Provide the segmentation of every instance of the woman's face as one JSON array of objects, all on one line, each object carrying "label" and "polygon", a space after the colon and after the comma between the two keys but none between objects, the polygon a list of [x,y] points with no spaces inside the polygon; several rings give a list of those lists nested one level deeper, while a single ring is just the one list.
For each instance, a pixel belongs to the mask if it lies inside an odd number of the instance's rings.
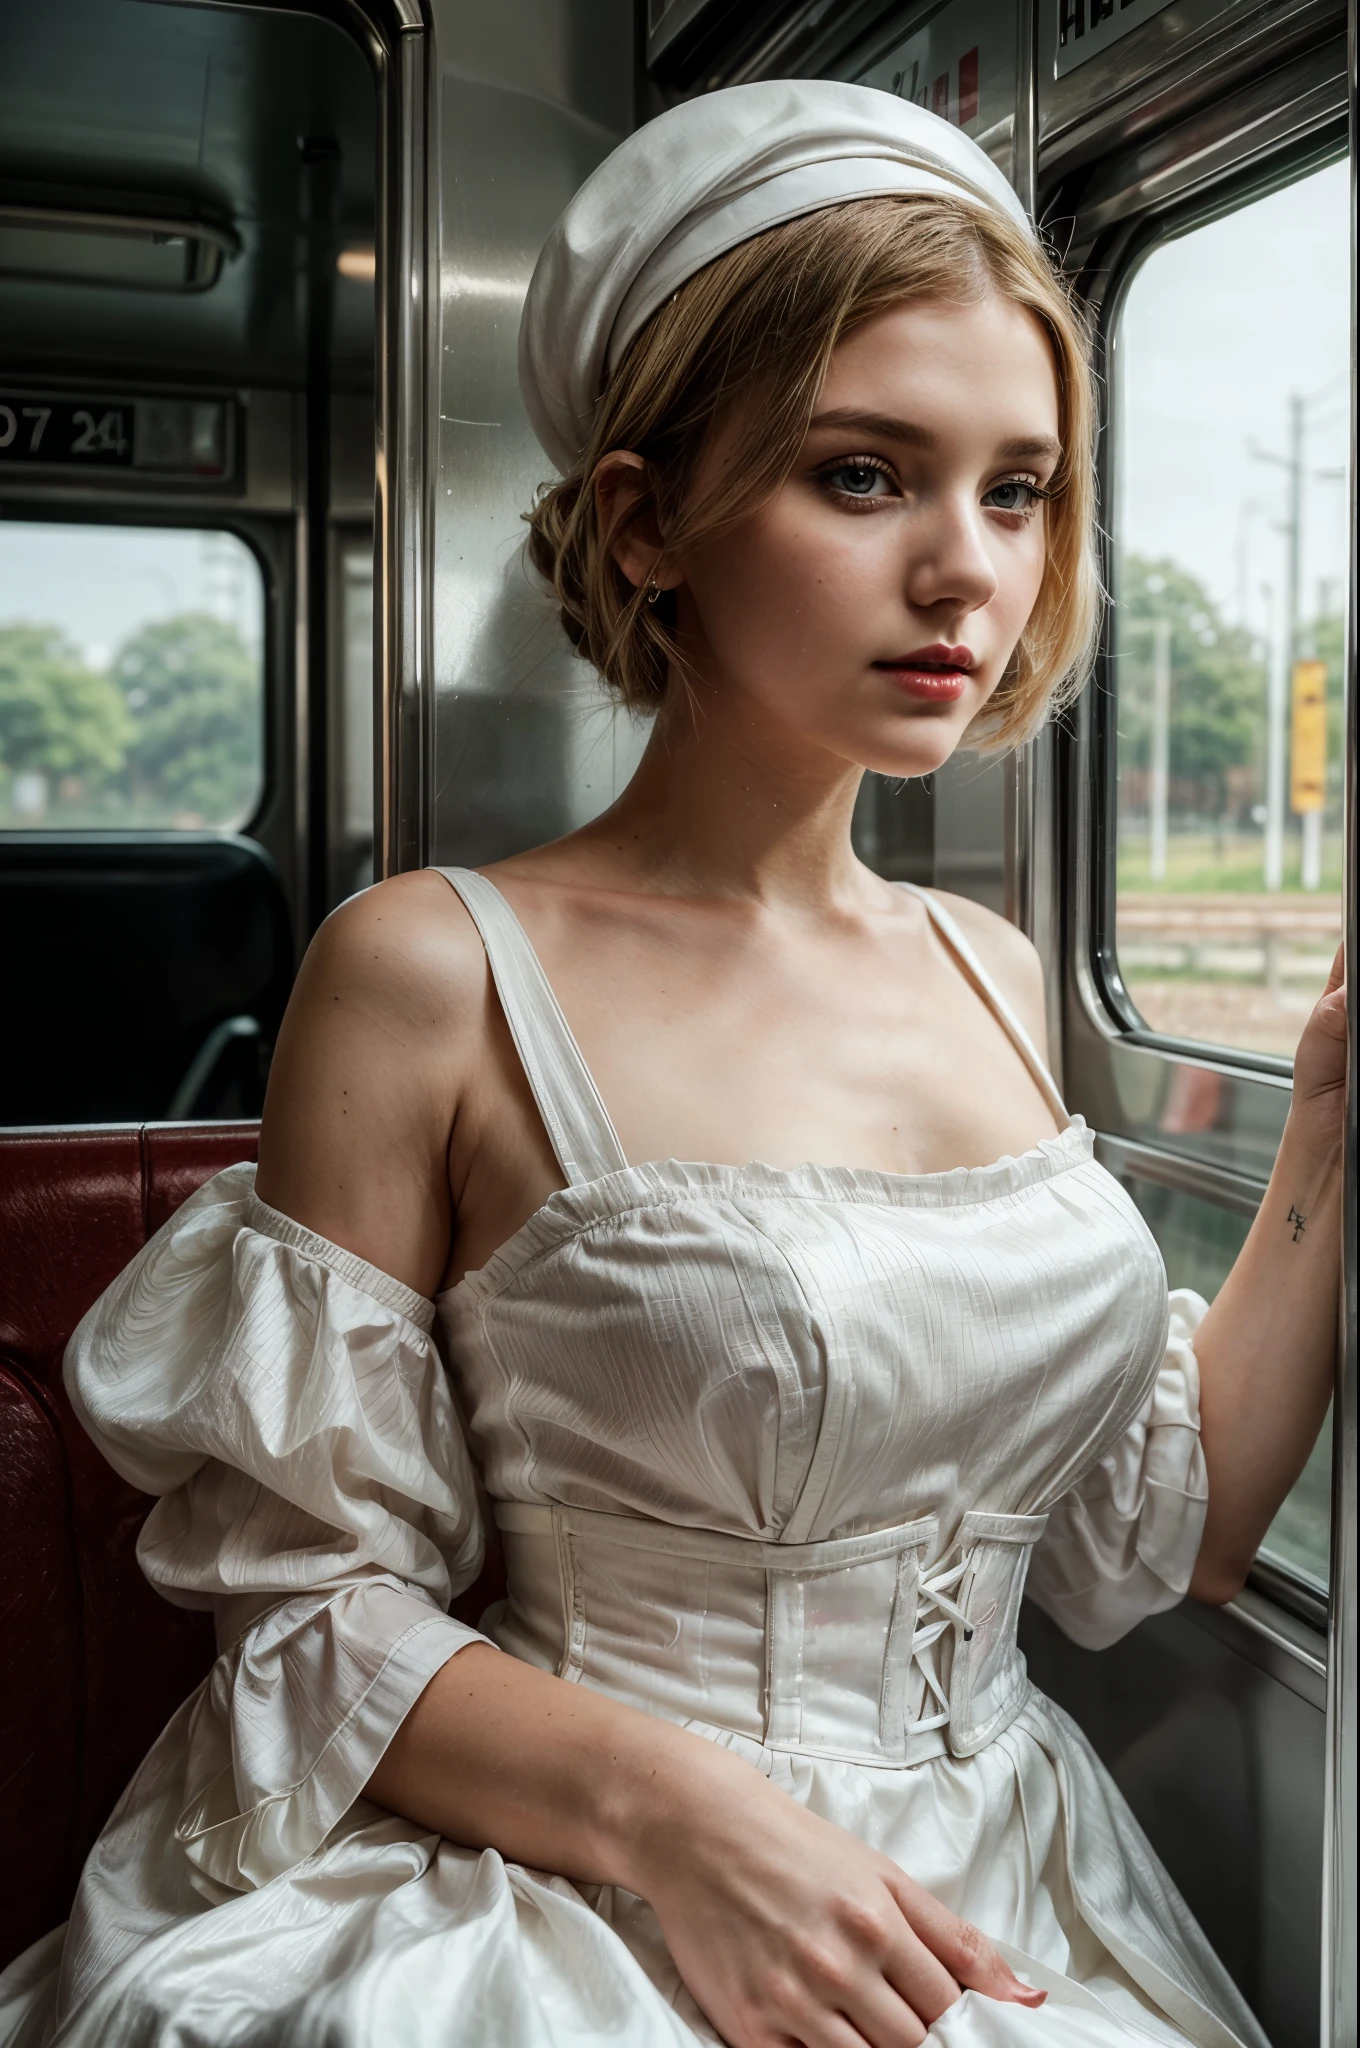
[{"label": "woman's face", "polygon": [[[870,318],[835,349],[803,449],[783,487],[737,526],[672,563],[664,583],[676,583],[677,625],[694,667],[732,707],[757,712],[834,757],[887,774],[912,777],[939,767],[998,684],[1038,594],[1047,551],[1044,493],[1059,460],[1059,400],[1052,348],[1034,316],[991,293],[975,306],[911,303]],[[721,463],[725,441],[745,423],[735,419],[717,433],[704,463]]]}]

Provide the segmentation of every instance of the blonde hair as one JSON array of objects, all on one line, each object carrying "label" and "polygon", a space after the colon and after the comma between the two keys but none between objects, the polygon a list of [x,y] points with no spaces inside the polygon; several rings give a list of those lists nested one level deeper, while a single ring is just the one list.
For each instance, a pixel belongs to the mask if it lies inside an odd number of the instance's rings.
[{"label": "blonde hair", "polygon": [[[634,338],[601,397],[588,443],[573,473],[542,490],[528,519],[530,560],[553,588],[570,641],[624,703],[641,710],[659,707],[672,674],[683,670],[670,597],[649,603],[615,563],[592,489],[598,463],[611,451],[630,450],[644,458],[667,559],[714,537],[777,492],[797,461],[834,347],[855,325],[908,300],[971,305],[993,290],[1032,313],[1048,335],[1057,373],[1062,453],[1046,507],[1047,558],[1038,596],[1003,679],[967,734],[968,744],[997,751],[1025,740],[1085,683],[1092,658],[1101,598],[1095,551],[1094,443],[1096,410],[1087,333],[1078,311],[1040,248],[1011,220],[962,200],[924,196],[853,201],[795,219],[739,245],[688,280]],[[692,486],[709,429],[744,402],[745,419],[720,472],[700,496]]]}]

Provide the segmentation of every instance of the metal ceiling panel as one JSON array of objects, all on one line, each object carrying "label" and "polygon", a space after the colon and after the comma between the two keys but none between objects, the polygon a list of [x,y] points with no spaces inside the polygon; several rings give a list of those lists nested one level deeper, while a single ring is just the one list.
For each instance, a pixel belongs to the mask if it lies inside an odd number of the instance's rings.
[{"label": "metal ceiling panel", "polygon": [[[305,266],[306,174],[298,142],[318,138],[338,149],[337,233],[345,240],[373,237],[377,134],[374,78],[359,46],[326,20],[279,10],[210,8],[148,0],[65,0],[60,8],[7,8],[0,20],[0,202],[199,221],[231,233],[240,244],[209,291],[180,297],[67,281],[6,281],[0,286],[6,366],[75,370],[90,360],[93,337],[105,370],[174,368],[179,375],[301,383],[305,370],[305,308],[297,280]],[[372,378],[373,302],[371,286],[341,281],[335,296],[335,373],[338,381],[366,385]]]}]

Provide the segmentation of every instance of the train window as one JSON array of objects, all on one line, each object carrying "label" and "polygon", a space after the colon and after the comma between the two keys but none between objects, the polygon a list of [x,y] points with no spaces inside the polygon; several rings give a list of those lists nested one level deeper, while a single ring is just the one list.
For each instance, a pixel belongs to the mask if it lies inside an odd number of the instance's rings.
[{"label": "train window", "polygon": [[0,545],[0,830],[236,830],[259,808],[264,774],[263,577],[256,555],[238,537],[225,531],[139,525],[8,521]]},{"label": "train window", "polygon": [[1342,934],[1343,615],[1346,584],[1349,317],[1349,183],[1341,161],[1156,246],[1127,287],[1114,335],[1115,593],[1113,644],[1117,711],[1116,924],[1119,973],[1136,1012],[1158,1034],[1289,1057]]},{"label": "train window", "polygon": [[[1130,1174],[1123,1180],[1160,1248],[1171,1286],[1189,1286],[1211,1301],[1226,1280],[1251,1226],[1251,1217],[1188,1193]],[[1261,1550],[1267,1560],[1321,1592],[1326,1590],[1331,1544],[1331,1414],[1298,1481],[1274,1520]]]},{"label": "train window", "polygon": [[[1212,1301],[1231,1269],[1250,1229],[1251,1215],[1232,1211],[1201,1197],[1129,1174],[1124,1182],[1160,1246],[1172,1288],[1191,1288]],[[1261,1548],[1265,1558],[1320,1592],[1326,1591],[1329,1575],[1332,1445],[1331,1414],[1295,1487],[1282,1506]]]}]

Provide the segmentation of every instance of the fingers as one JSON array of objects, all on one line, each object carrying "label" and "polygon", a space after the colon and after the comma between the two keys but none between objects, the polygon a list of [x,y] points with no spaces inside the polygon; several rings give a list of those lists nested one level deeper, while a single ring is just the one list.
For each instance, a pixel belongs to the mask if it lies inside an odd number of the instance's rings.
[{"label": "fingers", "polygon": [[1045,2001],[1047,1994],[1023,1983],[980,1929],[954,1915],[921,1887],[904,1877],[892,1886],[914,1931],[924,1945],[958,1984],[998,2000],[1036,2007]]},{"label": "fingers", "polygon": [[1343,985],[1345,971],[1344,942],[1337,949],[1329,974],[1323,996],[1329,995]]},{"label": "fingers", "polygon": [[919,2048],[929,2025],[959,1997],[959,1986],[911,1929],[894,1894],[886,1886],[874,1896],[842,1897],[816,1931],[805,1930],[790,1944],[799,2006],[809,1998],[817,2020],[808,2033],[806,2019],[788,2030],[809,2048],[841,2043],[843,2027],[850,2028],[856,2048]]},{"label": "fingers", "polygon": [[1347,1031],[1347,1002],[1344,982],[1329,987],[1314,1006],[1313,1015],[1319,1027],[1327,1037],[1340,1042],[1344,1041]]},{"label": "fingers", "polygon": [[807,2048],[853,2048],[920,2048],[926,2039],[926,2027],[916,2015],[898,2001],[894,2001],[898,2011],[869,2018],[864,2029],[845,2015],[838,2013],[826,2015],[821,2029],[805,2044]]},{"label": "fingers", "polygon": [[903,1937],[883,1962],[883,1977],[904,2003],[929,2027],[960,1997],[960,1983],[926,1942],[904,1920]]},{"label": "fingers", "polygon": [[[794,1969],[786,2020],[790,2033],[807,2048],[821,2048],[853,2038],[856,2048],[919,2048],[931,2019],[958,1997],[958,1989],[912,1934],[891,1896],[884,1895],[877,1910],[862,1901],[841,1901],[828,1928],[796,1938],[792,1946]],[[925,2014],[894,1986],[892,1964],[896,1949],[915,1947],[925,1966],[915,1974],[922,1984],[937,1978],[946,1989],[940,1996],[932,1981]]]}]

